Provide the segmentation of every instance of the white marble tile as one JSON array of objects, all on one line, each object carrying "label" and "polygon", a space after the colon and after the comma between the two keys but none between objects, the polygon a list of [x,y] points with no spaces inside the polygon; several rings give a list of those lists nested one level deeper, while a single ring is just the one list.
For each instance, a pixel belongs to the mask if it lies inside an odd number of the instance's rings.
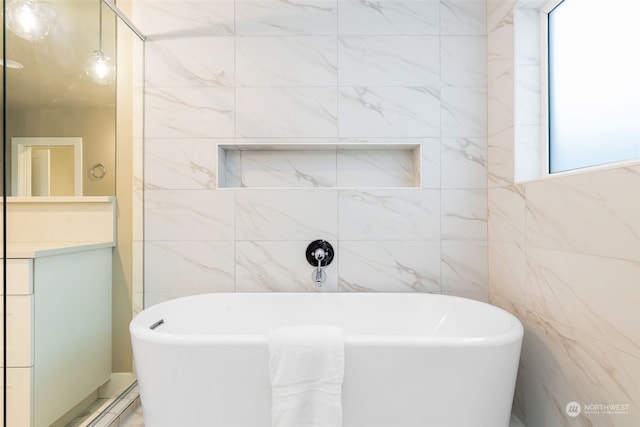
[{"label": "white marble tile", "polygon": [[441,92],[442,116],[441,120],[442,126],[441,132],[443,137],[487,137],[487,92],[485,87],[442,87]]},{"label": "white marble tile", "polygon": [[344,144],[354,146],[358,144],[380,145],[384,146],[395,145],[416,145],[423,141],[427,141],[427,139],[421,138],[399,137],[343,137],[341,138],[334,139],[332,143]]},{"label": "white marble tile", "polygon": [[[513,184],[515,175],[514,166],[514,160],[515,156],[514,149],[514,127],[508,127],[497,133],[489,136],[487,149],[488,155],[488,185],[490,188],[500,186],[504,186]],[[491,122],[491,114],[490,116],[490,124]]]},{"label": "white marble tile", "polygon": [[440,8],[440,26],[442,35],[486,35],[486,1],[464,0],[442,0]]},{"label": "white marble tile", "polygon": [[488,230],[490,240],[524,245],[525,241],[525,201],[524,186],[520,185],[512,185],[508,186],[496,187],[488,189]]},{"label": "white marble tile", "polygon": [[510,70],[503,74],[490,84],[489,82],[487,99],[488,111],[488,135],[493,136],[515,125],[515,81],[514,70]]},{"label": "white marble tile", "polygon": [[516,244],[489,241],[488,251],[489,285],[489,290],[492,296],[497,295],[508,300],[512,303],[522,305],[526,304],[528,295],[527,289],[526,262],[525,247]]},{"label": "white marble tile", "polygon": [[236,243],[236,291],[243,292],[283,291],[289,292],[310,291],[320,292],[337,290],[338,260],[336,256],[331,264],[324,269],[327,276],[325,281],[320,288],[316,288],[315,283],[312,279],[313,268],[307,261],[305,257],[306,248],[310,242],[306,241],[245,241]]},{"label": "white marble tile", "polygon": [[527,306],[541,315],[552,319],[628,353],[640,359],[640,331],[637,327],[640,322],[640,295],[637,291],[640,274],[640,262],[584,255],[561,251],[527,248],[528,302]]},{"label": "white marble tile", "polygon": [[290,37],[236,37],[236,78],[238,86],[335,86],[337,82],[337,36]]},{"label": "white marble tile", "polygon": [[338,0],[338,33],[342,35],[439,35],[439,1],[433,0],[422,1],[408,0],[378,0],[374,1],[358,0]]},{"label": "white marble tile", "polygon": [[112,416],[108,415],[99,419],[95,424],[92,425],[95,427],[118,427],[118,420]]},{"label": "white marble tile", "polygon": [[442,138],[441,167],[441,180],[443,188],[487,188],[487,138]]},{"label": "white marble tile", "polygon": [[423,140],[422,147],[422,159],[421,168],[422,188],[435,188],[439,189],[441,186],[441,144],[439,139],[435,138],[428,138]]},{"label": "white marble tile", "polygon": [[339,135],[345,137],[431,137],[440,135],[440,105],[439,92],[436,88],[416,87],[380,87],[376,88],[364,87],[345,88],[339,88]]},{"label": "white marble tile", "polygon": [[138,419],[141,426],[142,420],[142,416],[139,410],[140,406],[140,400],[138,399],[137,403],[130,403],[128,407],[123,411],[119,414],[118,421],[118,427],[125,427],[127,421],[132,420],[131,424],[134,425],[136,419]]},{"label": "white marble tile", "polygon": [[[229,144],[233,147],[225,147],[218,152],[219,168],[218,185],[222,188],[238,188],[243,187],[242,178],[243,153],[248,155],[252,162],[256,162],[261,164],[254,164],[250,174],[261,173],[256,167],[264,166],[265,172],[270,171],[278,176],[272,177],[273,181],[269,183],[258,181],[259,175],[252,175],[253,183],[244,185],[246,187],[285,187],[289,188],[306,187],[336,187],[336,144],[340,141],[336,138],[302,138],[237,138]],[[278,162],[272,165],[265,163],[275,161],[278,155],[283,156]],[[244,145],[252,145],[252,150],[241,150]],[[280,154],[273,154],[273,158],[269,160],[271,155],[268,151],[280,151]],[[311,145],[315,147],[303,148],[304,153],[299,151],[300,147]],[[333,157],[332,163],[328,163],[329,152]],[[315,158],[325,159],[318,163],[314,163]],[[294,147],[290,150],[285,149],[288,145]],[[279,146],[278,150],[273,150],[273,146]],[[260,150],[260,146],[264,146],[266,150]],[[349,144],[353,142],[343,142]]]},{"label": "white marble tile", "polygon": [[519,182],[536,179],[544,175],[543,171],[548,170],[548,164],[543,164],[541,144],[541,134],[542,130],[540,125],[516,125],[514,129],[515,134],[514,149],[514,161],[515,165],[514,172],[514,181]]},{"label": "white marble tile", "polygon": [[539,247],[568,250],[581,253],[636,261],[640,259],[640,205],[636,197],[640,192],[640,170],[630,167],[611,169],[588,173],[571,174],[526,184],[527,207],[526,216],[527,232],[527,244]]},{"label": "white marble tile", "polygon": [[[332,144],[341,144],[340,151],[345,151],[350,149],[354,149],[358,150],[357,144],[366,144],[378,147],[368,147],[366,152],[372,151],[374,148],[386,152],[397,150],[401,151],[405,154],[401,154],[402,164],[408,165],[412,163],[412,173],[416,175],[411,179],[407,174],[407,180],[415,181],[410,186],[429,188],[440,188],[440,140],[437,138],[410,138],[402,137],[398,138],[390,137],[371,137],[349,138],[344,137],[326,141]],[[361,186],[370,188],[376,186],[365,183]],[[404,156],[410,154],[411,159],[404,160]],[[381,154],[381,162],[387,162]],[[379,163],[377,167],[382,167],[383,163]],[[400,146],[394,149],[394,145]]]},{"label": "white marble tile", "polygon": [[[560,408],[556,403],[555,395],[551,392],[541,383],[542,379],[536,379],[528,373],[520,370],[518,375],[514,400],[514,411],[517,410],[524,414],[523,418],[526,422],[526,427],[546,427],[550,426],[559,427],[566,427],[570,425],[569,417],[563,416],[558,412],[564,408]],[[521,424],[515,424],[515,427],[521,426]],[[572,424],[579,425],[577,422]]]},{"label": "white marble tile", "polygon": [[240,150],[224,150],[218,149],[218,171],[216,179],[218,188],[238,188],[242,187],[242,154]]},{"label": "white marble tile", "polygon": [[348,148],[350,149],[337,149],[337,186],[342,187],[362,187],[366,188],[379,187],[420,187],[420,173],[416,156],[420,156],[420,150],[416,148],[412,149],[369,149],[371,150]]},{"label": "white marble tile", "polygon": [[150,40],[164,38],[171,38],[204,35],[231,35],[234,31],[234,1],[225,1],[175,0],[171,1],[157,0],[136,0],[131,2],[132,6],[132,20],[140,30]]},{"label": "white marble tile", "polygon": [[555,425],[561,425],[567,418],[564,409],[569,401],[574,401],[582,404],[597,403],[606,403],[629,404],[629,410],[624,414],[580,414],[582,425],[606,426],[625,425],[634,425],[640,423],[640,360],[628,354],[529,310],[518,310],[517,314],[525,326],[525,338],[521,355],[521,370],[540,380],[550,395],[550,399],[557,408]]},{"label": "white marble tile", "polygon": [[145,155],[145,184],[147,189],[216,189],[216,169],[217,147],[216,143],[221,141],[214,139],[178,139],[147,139]]},{"label": "white marble tile", "polygon": [[441,77],[443,85],[456,86],[483,86],[487,84],[487,42],[485,36],[443,36],[440,41],[441,45]]},{"label": "white marble tile", "polygon": [[134,292],[132,295],[132,312],[133,316],[134,316],[140,313],[144,309],[145,292]]},{"label": "white marble tile", "polygon": [[[488,291],[485,289],[483,290],[458,290],[444,291],[443,289],[442,295],[449,295],[483,302],[488,303],[489,301]],[[508,427],[512,427],[511,425]]]},{"label": "white marble tile", "polygon": [[150,87],[145,90],[146,94],[145,117],[145,138],[174,138],[187,137],[191,138],[214,137],[234,137],[234,89],[217,87],[172,87],[158,88]]},{"label": "white marble tile", "polygon": [[440,55],[439,38],[435,36],[341,36],[339,40],[338,48],[339,80],[340,86],[440,86]]},{"label": "white marble tile", "polygon": [[107,414],[113,417],[116,421],[115,427],[120,425],[118,424],[120,415],[126,411],[127,415],[132,411],[131,407],[132,403],[131,400],[123,397],[124,398],[119,399],[115,401],[113,406],[109,408]]},{"label": "white marble tile", "polygon": [[173,294],[188,295],[212,292],[232,292],[234,288],[234,242],[184,241],[147,241],[145,247],[145,293],[158,294]]},{"label": "white marble tile", "polygon": [[[312,268],[303,257],[307,243],[320,238],[331,241],[338,252],[322,290],[420,291],[441,292],[441,279],[450,286],[444,292],[486,300],[486,276],[483,283],[480,251],[486,237],[486,195],[484,221],[477,214],[482,196],[474,191],[441,196],[440,188],[484,190],[486,183],[486,94],[475,88],[451,88],[441,111],[440,72],[448,85],[485,87],[479,51],[485,32],[485,2],[418,0],[254,0],[185,2],[183,11],[177,1],[175,22],[162,24],[169,15],[168,2],[148,0],[149,18],[158,17],[158,22],[148,23],[154,44],[148,54],[156,64],[148,70],[146,165],[147,269],[160,268],[146,279],[158,281],[144,292],[147,305],[188,294],[212,291],[316,291],[311,280]],[[407,152],[362,153],[333,152],[335,164],[314,156],[312,163],[279,152],[279,162],[262,162],[264,153],[252,153],[241,162],[240,152],[227,153],[226,181],[252,186],[341,185],[336,170],[351,176],[362,166],[365,172],[356,185],[371,186],[405,183],[415,178],[415,165],[421,163],[421,184],[425,189],[328,190],[324,189],[216,190],[210,175],[216,168],[217,153],[208,154],[208,142],[233,136],[238,143],[293,144],[349,143],[422,144],[421,158],[411,159]],[[441,220],[448,236],[479,241],[441,242]],[[447,63],[440,63],[440,26],[447,37],[442,46]],[[201,14],[187,22],[186,14]],[[216,193],[216,201],[201,194]],[[229,48],[236,57],[229,63]],[[484,222],[484,238],[478,224]]]},{"label": "white marble tile", "polygon": [[142,141],[144,137],[144,109],[145,99],[143,66],[139,65],[137,69],[135,66],[130,67],[134,70],[139,70],[134,72],[134,79],[143,81],[140,82],[136,82],[136,86],[133,87],[132,92],[132,98],[131,103],[132,107],[131,130],[131,134],[134,139]]},{"label": "white marble tile", "polygon": [[515,49],[513,36],[514,28],[512,24],[510,25],[502,26],[490,32],[487,36],[487,66],[488,82],[492,83],[504,73],[512,71],[515,65],[514,49]]},{"label": "white marble tile", "polygon": [[439,212],[440,194],[439,190],[370,190],[344,190],[339,192],[339,215],[338,219],[340,240],[367,240],[371,241],[380,240],[438,240],[440,231],[440,217]]},{"label": "white marble tile", "polygon": [[175,292],[167,293],[159,293],[145,292],[144,300],[145,308],[148,308],[155,305],[181,297],[190,296],[189,294],[180,293],[180,289]]},{"label": "white marble tile", "polygon": [[151,40],[145,44],[145,80],[147,87],[160,86],[234,86],[234,37],[206,36],[186,37],[174,39],[167,39]]},{"label": "white marble tile", "polygon": [[[120,427],[144,427],[143,411],[141,406],[137,407],[133,413],[121,421]],[[512,427],[520,427],[518,426],[509,426]]]},{"label": "white marble tile", "polygon": [[337,136],[338,121],[337,113],[337,98],[335,88],[280,88],[273,87],[269,88],[236,88],[236,136],[241,137],[333,137]]},{"label": "white marble tile", "polygon": [[133,190],[132,195],[132,221],[131,219],[132,227],[132,238],[134,242],[144,240],[143,228],[144,222],[144,189],[135,187]]},{"label": "white marble tile", "polygon": [[540,65],[540,43],[541,15],[539,9],[527,8],[518,8],[514,9],[514,28],[515,28],[513,40],[515,47],[515,66],[527,66]]},{"label": "white marble tile", "polygon": [[539,66],[517,66],[515,69],[515,120],[515,125],[540,125],[542,113],[541,106],[541,71]]},{"label": "white marble tile", "polygon": [[487,191],[483,189],[443,189],[441,193],[442,202],[441,215],[441,233],[442,239],[481,240],[486,240],[487,236]]},{"label": "white marble tile", "polygon": [[335,35],[337,31],[337,4],[335,0],[236,0],[235,5],[236,34],[241,35]]},{"label": "white marble tile", "polygon": [[145,195],[145,237],[146,241],[163,240],[234,240],[234,193],[230,191],[202,190],[146,190]]},{"label": "white marble tile", "polygon": [[337,182],[336,175],[336,150],[291,151],[287,150],[264,151],[250,150],[241,152],[241,186],[248,188],[272,188],[281,187],[290,188],[313,187],[335,187]]},{"label": "white marble tile", "polygon": [[513,11],[515,7],[521,0],[487,0],[486,5],[487,31],[490,32],[504,26],[513,26]]},{"label": "white marble tile", "polygon": [[474,291],[483,293],[488,295],[488,268],[487,245],[486,241],[461,241],[443,240],[441,243],[441,255],[442,259],[441,274],[442,293],[451,293],[455,291]]},{"label": "white marble tile", "polygon": [[[132,290],[133,294],[142,294],[144,291],[144,241],[134,240],[132,243],[132,270],[131,274],[132,278]],[[144,229],[140,226],[140,234]]]},{"label": "white marble tile", "polygon": [[133,190],[142,190],[144,186],[143,180],[144,178],[144,138],[134,136],[132,139],[131,162],[132,175],[133,181]]},{"label": "white marble tile", "polygon": [[[273,145],[281,146],[288,145],[303,146],[308,144],[311,145],[325,145],[330,149],[334,148],[332,146],[343,142],[336,137],[322,137],[312,136],[310,137],[238,137],[234,140],[240,145],[247,145],[258,146],[263,145],[266,147],[275,146]],[[346,144],[353,141],[345,141]]]},{"label": "white marble tile", "polygon": [[286,190],[282,189],[274,190],[258,190],[245,189],[236,191],[236,240],[309,240],[322,239],[329,240],[337,238],[337,190],[306,189]]},{"label": "white marble tile", "polygon": [[417,291],[440,292],[440,241],[413,242],[405,241],[396,242],[388,241],[384,242],[368,241],[347,241],[341,240],[337,254],[339,262],[339,287],[341,291],[370,291],[413,292]]}]

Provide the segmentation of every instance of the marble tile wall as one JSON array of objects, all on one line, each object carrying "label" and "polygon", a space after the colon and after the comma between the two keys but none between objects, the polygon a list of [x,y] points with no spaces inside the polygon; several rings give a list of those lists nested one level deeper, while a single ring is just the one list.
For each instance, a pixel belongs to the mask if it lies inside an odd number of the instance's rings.
[{"label": "marble tile wall", "polygon": [[[487,6],[488,54],[488,171],[489,289],[491,302],[516,314],[526,327],[514,409],[528,427],[598,426],[629,427],[640,425],[640,312],[640,166],[635,163],[524,181],[519,181],[519,168],[525,168],[524,176],[530,176],[530,165],[519,163],[518,151],[526,148],[529,141],[518,132],[518,112],[527,111],[527,97],[516,96],[517,67],[533,60],[514,53],[514,46],[536,44],[527,29],[536,13],[528,11],[514,20],[514,8],[518,2],[512,0],[490,1]],[[568,416],[566,406],[571,402],[579,403],[582,411],[577,417]]]},{"label": "marble tile wall", "polygon": [[[145,306],[183,295],[221,291],[315,291],[303,252],[310,240],[327,239],[333,244],[338,255],[328,270],[327,290],[360,291],[429,291],[487,299],[487,126],[485,1],[481,0],[292,0],[132,0],[132,19],[148,38],[146,45],[144,183],[145,225]],[[420,179],[414,188],[379,188],[373,178],[352,189],[321,182],[308,188],[289,186],[279,175],[271,178],[272,188],[221,188],[216,181],[217,144],[405,144],[421,146]],[[360,161],[360,165],[386,164],[378,159],[374,162]]]}]

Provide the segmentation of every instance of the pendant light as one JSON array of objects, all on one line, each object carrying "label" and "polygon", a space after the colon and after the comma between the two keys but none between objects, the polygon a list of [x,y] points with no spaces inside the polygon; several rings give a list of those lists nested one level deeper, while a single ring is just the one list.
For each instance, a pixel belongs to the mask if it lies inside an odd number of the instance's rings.
[{"label": "pendant light", "polygon": [[50,17],[47,10],[35,0],[15,0],[7,5],[6,11],[7,27],[15,34],[24,39],[31,41],[36,41],[44,39],[48,34],[50,27]]},{"label": "pendant light", "polygon": [[114,82],[115,78],[115,67],[111,60],[111,58],[102,51],[102,10],[103,4],[102,0],[99,0],[100,5],[99,14],[99,47],[85,63],[85,71],[88,76],[97,83],[103,85],[108,85]]}]

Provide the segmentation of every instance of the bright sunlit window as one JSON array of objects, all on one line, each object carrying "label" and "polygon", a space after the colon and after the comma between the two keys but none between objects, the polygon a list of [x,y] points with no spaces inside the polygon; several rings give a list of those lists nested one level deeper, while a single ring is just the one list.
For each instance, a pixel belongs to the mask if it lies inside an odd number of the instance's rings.
[{"label": "bright sunlit window", "polygon": [[631,159],[640,158],[640,0],[563,0],[548,15],[548,67],[549,169],[551,173]]}]

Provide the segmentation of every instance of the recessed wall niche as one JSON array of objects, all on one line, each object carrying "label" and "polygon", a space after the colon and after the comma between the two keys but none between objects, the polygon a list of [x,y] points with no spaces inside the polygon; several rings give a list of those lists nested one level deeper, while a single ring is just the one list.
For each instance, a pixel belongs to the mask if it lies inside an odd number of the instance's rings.
[{"label": "recessed wall niche", "polygon": [[421,144],[237,144],[235,145],[218,145],[218,188],[404,188],[421,188]]}]

